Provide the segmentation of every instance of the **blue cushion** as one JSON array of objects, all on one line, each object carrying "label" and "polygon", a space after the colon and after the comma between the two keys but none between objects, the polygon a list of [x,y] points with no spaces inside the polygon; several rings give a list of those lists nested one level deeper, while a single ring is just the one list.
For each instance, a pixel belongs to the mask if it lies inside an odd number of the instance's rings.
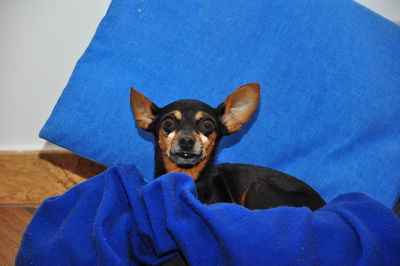
[{"label": "blue cushion", "polygon": [[41,137],[95,161],[108,165],[135,163],[148,181],[153,178],[153,136],[136,128],[129,103],[130,86],[134,87],[160,106],[182,98],[194,98],[216,106],[237,87],[250,82],[259,82],[262,88],[260,106],[253,118],[240,132],[223,139],[217,162],[241,162],[271,167],[296,176],[313,186],[328,201],[339,194],[347,192],[363,192],[389,206],[393,206],[400,189],[400,30],[398,26],[350,0],[313,0],[291,1],[278,0],[250,1],[245,0],[157,1],[114,0],[88,48],[77,64],[70,80],[47,122],[40,133]]}]

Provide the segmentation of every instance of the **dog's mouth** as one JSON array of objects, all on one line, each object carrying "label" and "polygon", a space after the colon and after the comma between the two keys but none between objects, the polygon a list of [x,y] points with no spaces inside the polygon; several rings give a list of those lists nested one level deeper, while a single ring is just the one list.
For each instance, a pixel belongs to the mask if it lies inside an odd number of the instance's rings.
[{"label": "dog's mouth", "polygon": [[171,153],[169,157],[177,164],[181,167],[186,168],[190,168],[194,166],[200,162],[203,158],[201,153],[199,154],[198,154],[191,152],[184,152],[180,151],[182,152],[172,153]]}]

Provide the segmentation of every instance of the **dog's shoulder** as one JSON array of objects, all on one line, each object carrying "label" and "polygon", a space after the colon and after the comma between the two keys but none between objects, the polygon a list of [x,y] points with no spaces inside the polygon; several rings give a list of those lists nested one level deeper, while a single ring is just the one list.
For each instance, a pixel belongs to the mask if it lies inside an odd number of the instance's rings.
[{"label": "dog's shoulder", "polygon": [[270,168],[247,164],[223,163],[213,166],[209,181],[209,189],[212,187],[210,191],[214,191],[218,194],[222,193],[225,199],[229,198],[231,202],[235,202],[253,208],[263,208],[277,206],[308,206],[315,210],[325,204],[323,200],[314,189],[299,179],[290,175]]},{"label": "dog's shoulder", "polygon": [[247,164],[235,163],[222,163],[214,166],[213,171],[213,176],[221,178],[226,178],[233,182],[244,183],[244,185],[255,182],[256,181],[265,182],[269,185],[278,187],[284,190],[289,192],[300,191],[307,188],[309,186],[299,179],[295,177],[280,171],[265,167]]}]

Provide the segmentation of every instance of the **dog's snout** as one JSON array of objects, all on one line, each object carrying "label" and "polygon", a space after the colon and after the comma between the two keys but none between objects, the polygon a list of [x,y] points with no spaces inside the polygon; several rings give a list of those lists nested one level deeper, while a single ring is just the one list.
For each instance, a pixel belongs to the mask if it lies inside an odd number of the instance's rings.
[{"label": "dog's snout", "polygon": [[189,135],[184,135],[180,137],[178,141],[179,143],[179,145],[182,149],[187,151],[188,150],[192,149],[195,143],[195,140],[193,136]]}]

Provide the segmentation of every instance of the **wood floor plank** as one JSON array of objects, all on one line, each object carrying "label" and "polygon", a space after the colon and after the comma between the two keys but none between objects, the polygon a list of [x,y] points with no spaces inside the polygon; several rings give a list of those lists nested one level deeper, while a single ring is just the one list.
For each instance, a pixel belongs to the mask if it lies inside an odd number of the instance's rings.
[{"label": "wood floor plank", "polygon": [[0,241],[1,245],[0,252],[0,265],[14,265],[15,257],[17,253],[23,233],[30,220],[34,213],[35,209],[29,208],[13,207],[15,208],[5,207],[0,207]]},{"label": "wood floor plank", "polygon": [[0,151],[0,265],[14,265],[15,257],[24,231],[36,209],[30,207],[37,207],[45,199],[49,197],[60,195],[73,186],[87,179],[100,173],[107,168],[67,151],[32,151],[26,152],[4,151]]},{"label": "wood floor plank", "polygon": [[106,167],[67,151],[32,151],[28,152],[0,151],[0,205],[6,205],[11,206],[16,205],[35,206],[40,204],[44,199],[61,194],[73,186],[83,181],[104,171]]}]

